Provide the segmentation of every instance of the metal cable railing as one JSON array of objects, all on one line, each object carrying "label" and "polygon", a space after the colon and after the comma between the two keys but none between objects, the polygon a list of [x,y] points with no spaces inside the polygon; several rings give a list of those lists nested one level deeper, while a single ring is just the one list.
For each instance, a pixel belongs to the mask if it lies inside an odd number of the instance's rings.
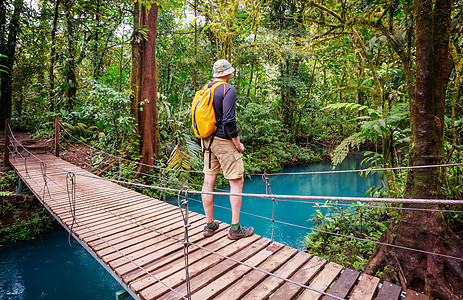
[{"label": "metal cable railing", "polygon": [[[388,198],[339,197],[311,196],[283,195],[272,195],[267,176],[272,174],[264,174],[264,178],[270,193],[262,194],[239,193],[217,192],[187,191],[190,194],[202,194],[223,195],[227,196],[232,195],[250,197],[255,197],[271,199],[274,205],[276,201],[281,201],[303,203],[311,203],[303,200],[315,201],[313,200],[336,201],[363,202],[380,202],[420,204],[435,204],[458,205],[463,205],[463,200],[427,199],[410,199]],[[413,251],[421,253],[443,257],[450,259],[463,260],[462,258],[431,252],[385,243],[360,238],[316,229],[280,221],[274,219],[275,204],[273,207],[272,219],[262,216],[254,215],[254,216],[269,220],[274,224],[275,222],[283,224],[320,232],[341,237],[354,239],[409,251]],[[41,160],[29,151],[18,142],[14,136],[10,127],[9,129],[13,143],[14,157],[18,164],[23,165],[16,159],[16,153],[24,159],[24,167],[26,174],[29,174],[27,167],[27,156],[31,157],[40,161],[41,165],[43,164],[42,173],[43,178],[47,178],[53,181],[46,173],[45,165],[69,174],[70,172]],[[152,185],[148,185],[134,182],[104,178],[77,172],[71,172],[75,176],[82,176],[116,183],[129,185],[175,193],[179,193],[184,190],[175,189]],[[194,246],[218,255],[221,255],[202,246],[186,241],[186,235],[184,240],[176,239],[185,245]],[[407,209],[437,211],[443,211],[434,209],[404,208],[399,209]],[[299,284],[299,286],[304,287],[325,295],[330,295],[303,285]],[[247,266],[273,276],[275,275],[253,266]],[[116,217],[131,222],[118,215],[108,211],[106,211]],[[19,146],[26,154],[22,155],[18,150]],[[47,185],[48,181],[44,179],[44,190]],[[133,223],[143,227],[143,224]],[[225,256],[223,257],[232,260],[234,259]],[[291,282],[289,279],[279,278],[285,280]],[[462,164],[450,164],[453,166]],[[444,166],[448,165],[439,165],[439,167]],[[125,179],[120,176],[119,179]],[[273,237],[273,228],[272,230],[272,239]],[[334,173],[340,171],[332,171]],[[456,212],[451,210],[446,211]],[[200,201],[193,199],[193,201]]]},{"label": "metal cable railing", "polygon": [[[299,283],[277,275],[240,261],[228,256],[224,255],[200,245],[188,241],[187,239],[183,240],[170,236],[169,235],[158,231],[154,229],[138,223],[119,215],[97,205],[93,204],[89,201],[77,196],[77,197],[102,210],[124,220],[135,224],[143,228],[165,236],[187,245],[196,247],[240,264],[244,265],[252,269],[260,271],[268,275],[273,276],[278,278],[324,295],[332,297],[335,299],[344,300],[344,299]],[[166,286],[169,290],[173,291],[182,298],[185,299],[184,297],[172,288],[166,285],[160,280],[126,256],[103,238],[97,233],[83,223],[82,224],[90,231],[110,247],[116,251],[140,269],[146,272],[162,284]],[[21,146],[24,150],[41,163],[61,170],[67,174],[71,173],[76,175],[93,178],[100,178],[95,176],[86,176],[82,174],[71,172],[65,170],[47,163],[28,151],[27,149]],[[77,222],[82,223],[73,214],[73,220],[75,217]],[[50,178],[50,179],[61,188],[65,189],[62,187]],[[42,176],[46,176],[46,174],[42,172]],[[104,179],[102,180],[113,181],[108,179]],[[191,297],[188,293],[188,299]],[[186,225],[189,222],[185,221]],[[16,140],[14,136],[11,137]],[[183,190],[179,190],[180,193]],[[71,209],[71,215],[72,213],[72,207]],[[185,253],[189,253],[186,250]],[[18,151],[18,153],[22,156]]]},{"label": "metal cable railing", "polygon": [[[274,176],[297,175],[308,175],[325,174],[348,173],[354,173],[377,172],[395,170],[406,170],[424,168],[454,167],[463,166],[463,163],[453,163],[451,164],[442,164],[432,165],[412,166],[396,167],[386,168],[373,168],[350,170],[342,170],[320,171],[298,172],[288,172],[266,173],[247,173],[244,175],[255,176]],[[93,146],[89,144],[85,143],[78,138],[74,136],[65,129],[63,125],[60,124],[60,128],[62,128],[67,134],[78,142],[89,147],[93,149],[97,149],[98,151],[113,157],[115,158],[119,158],[128,162],[152,168],[169,171],[178,171],[180,170],[166,168],[142,163],[128,159],[120,157],[105,151],[98,149]],[[202,171],[196,170],[182,170],[182,172],[198,173],[202,173]]]},{"label": "metal cable railing", "polygon": [[[181,294],[170,286],[166,285],[163,281],[159,279],[153,274],[135,262],[109,242],[102,237],[84,222],[78,218],[75,214],[75,208],[72,207],[74,203],[70,199],[70,208],[68,212],[72,215],[72,224],[70,228],[69,235],[71,235],[73,226],[75,222],[77,222],[88,230],[109,247],[123,257],[130,263],[134,264],[137,268],[141,270],[150,276],[183,299],[187,299]],[[150,230],[159,234],[183,243],[181,240],[150,228]],[[67,210],[62,203],[57,201],[51,196],[50,200],[54,201],[56,205],[59,205],[63,210]],[[56,185],[64,190],[69,191],[69,189],[65,188],[60,185],[55,181],[53,179],[49,178]],[[18,164],[18,166],[23,166],[17,160],[15,155],[13,155],[14,159]],[[35,179],[31,178],[32,181],[38,186],[40,185]],[[66,172],[67,176],[71,173],[71,176],[75,176],[75,174],[71,172]],[[72,192],[73,195],[69,197],[76,197],[75,192]],[[136,225],[144,227],[141,223]],[[71,190],[75,191],[75,185]],[[41,163],[44,163],[48,165],[46,162],[41,161]]]}]

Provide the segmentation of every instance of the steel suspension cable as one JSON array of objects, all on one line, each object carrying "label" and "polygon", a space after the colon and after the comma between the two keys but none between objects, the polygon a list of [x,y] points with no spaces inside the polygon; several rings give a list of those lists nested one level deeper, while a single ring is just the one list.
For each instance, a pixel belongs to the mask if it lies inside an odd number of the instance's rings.
[{"label": "steel suspension cable", "polygon": [[[194,243],[186,241],[185,243],[189,245],[194,246],[214,254],[248,267],[253,269],[264,273],[270,276],[273,276],[285,281],[295,284],[301,287],[306,288],[321,294],[332,297],[335,299],[346,300],[330,294],[299,283],[283,277],[277,275],[248,264],[237,260],[204,247]],[[145,227],[144,225],[138,223],[138,226]],[[157,231],[150,228],[146,228],[155,232]],[[155,277],[161,284],[163,282]],[[182,240],[170,237],[177,240],[181,242]],[[170,290],[174,290],[173,289],[167,286]],[[110,213],[112,213],[104,209],[102,209]],[[119,218],[125,219],[123,216]],[[179,295],[179,292],[174,291]],[[182,296],[183,300],[186,298]],[[115,247],[108,245],[113,248]],[[132,261],[132,263],[137,264]],[[144,268],[140,267],[142,270]],[[116,215],[118,214],[113,214]]]},{"label": "steel suspension cable", "polygon": [[[334,201],[357,202],[401,203],[414,204],[434,204],[457,205],[463,205],[463,200],[433,199],[412,199],[390,198],[364,197],[344,197],[322,196],[312,196],[290,195],[271,195],[247,193],[212,192],[198,191],[191,190],[190,194],[206,194],[215,195],[251,197],[270,198],[275,197],[279,199],[302,200],[311,200]],[[167,188],[153,185],[149,185],[133,182],[128,182],[107,178],[103,178],[93,175],[92,176],[76,172],[75,174],[81,176],[103,180],[112,181],[110,182],[132,185],[142,187],[168,191],[176,193],[180,190],[177,189]],[[26,149],[22,146],[25,151],[36,159],[41,160]],[[51,165],[53,168],[61,169],[58,167]],[[67,171],[62,169],[60,170]]]},{"label": "steel suspension cable", "polygon": [[[247,173],[244,175],[255,176],[260,176],[264,175],[271,176],[296,175],[306,175],[325,174],[348,173],[352,173],[375,172],[379,171],[400,170],[405,170],[423,168],[453,167],[458,166],[463,166],[463,163],[454,163],[452,164],[423,165],[421,166],[408,166],[402,167],[382,168],[363,169],[351,170],[343,170],[321,171],[297,172],[289,172],[267,173]],[[145,164],[128,159],[122,158],[127,161],[145,166],[161,169],[177,171],[179,170],[164,168],[152,165]],[[60,125],[66,133],[77,141],[89,147],[94,147],[90,145],[85,143],[76,137],[71,134],[60,124]],[[202,171],[192,170],[182,170],[185,172],[198,173],[202,173]],[[98,149],[98,151],[105,153],[114,157],[119,157],[115,155],[102,150]]]},{"label": "steel suspension cable", "polygon": [[[443,255],[436,253],[429,252],[410,248],[400,246],[396,245],[392,245],[383,243],[375,242],[381,244],[388,246],[388,245],[391,246],[407,250],[421,252],[426,254],[443,256],[444,257],[458,259],[463,260],[460,258],[456,258],[451,256]],[[459,203],[454,202],[459,200],[444,200],[446,205],[447,204],[451,203],[447,201],[452,201],[451,205],[452,204],[461,204]],[[305,226],[300,226],[284,222],[278,221],[280,223],[288,225],[300,227],[304,228],[304,227]],[[336,234],[328,232],[324,233],[347,237],[351,238],[351,236]],[[427,199],[409,199],[407,200],[412,200],[420,202],[422,200],[427,201]],[[207,194],[223,194],[225,193],[207,192]],[[153,188],[159,188],[159,187],[143,185],[143,186]],[[127,184],[139,185],[140,187],[140,184],[130,183],[124,182]],[[351,197],[336,197],[339,198],[353,198]],[[236,193],[227,193],[227,195],[234,194],[236,195]],[[385,202],[383,198],[382,197],[380,202]],[[87,177],[97,178],[99,177],[91,176]],[[371,240],[363,239],[359,240],[369,241]],[[116,182],[115,180],[110,180],[106,179],[106,180]],[[248,266],[252,268],[259,269],[252,266]],[[198,246],[193,243],[189,243],[192,245]],[[398,200],[402,200],[403,201],[405,199],[396,199]],[[313,229],[305,227],[307,229],[309,229],[313,230]],[[205,248],[206,249],[203,250],[212,251]],[[83,176],[85,175],[83,174],[78,174]],[[436,201],[438,200],[434,199],[432,200]],[[273,275],[270,272],[269,275]],[[246,194],[240,194],[243,195],[248,195]],[[202,192],[198,192],[196,193],[200,193]],[[268,272],[263,271],[266,273]]]},{"label": "steel suspension cable", "polygon": [[[147,176],[154,178],[159,179],[162,181],[166,180],[165,171],[171,170],[175,170],[173,169],[168,169],[162,168],[162,176],[159,176],[142,172],[139,172],[125,168],[122,168],[122,170],[130,172],[136,174]],[[172,179],[167,178],[167,182],[168,181],[182,185],[185,184],[185,183],[178,180]],[[72,156],[84,164],[90,167],[90,165],[86,162],[75,155]],[[107,174],[112,174],[113,172],[103,170],[99,168],[95,167],[92,167],[102,172],[109,173]],[[202,187],[201,185],[190,183],[187,184],[191,186]],[[70,144],[72,147],[79,151],[79,149],[82,153],[86,153],[71,144]],[[215,188],[214,190],[220,191],[227,192],[226,190]],[[131,180],[125,177],[122,177],[122,178],[130,181]],[[176,193],[171,193],[172,195],[176,195]],[[119,176],[121,179],[121,176],[119,172]],[[113,164],[109,164],[113,166],[115,165]],[[164,183],[162,187],[165,187]],[[179,172],[184,172],[183,170]]]},{"label": "steel suspension cable", "polygon": [[[82,224],[88,230],[95,235],[109,247],[123,257],[130,263],[134,264],[137,268],[141,270],[150,276],[170,290],[177,294],[180,298],[185,299],[181,294],[158,278],[153,274],[147,270],[131,259],[126,255],[116,248],[99,234],[93,230],[84,222],[74,215],[73,218],[73,224],[74,220],[80,224]],[[49,198],[53,201],[58,205],[64,210],[66,210],[61,203],[57,201],[53,198]],[[162,232],[153,231],[156,232],[181,242],[181,240],[162,233]],[[39,183],[32,178],[30,179],[39,187]],[[56,181],[52,180],[58,187],[62,188]],[[137,225],[147,228],[140,224]],[[71,231],[72,233],[72,228]]]},{"label": "steel suspension cable", "polygon": [[[437,201],[446,202],[443,204],[454,204],[461,205],[463,201],[457,200],[440,200],[432,199],[434,200],[420,199],[404,199],[382,198],[377,199],[373,198],[366,198],[369,200],[381,200],[378,202],[387,202],[384,200],[400,200],[398,201],[410,200],[407,202],[414,203],[423,203],[425,202],[430,203],[430,202],[434,203]],[[255,194],[237,193],[230,193],[208,192],[190,191],[190,193],[202,194],[201,193],[216,195],[231,195],[246,196],[250,197],[255,196]],[[102,180],[106,180],[118,183],[123,183],[131,185],[147,187],[147,188],[160,189],[160,187],[146,185],[137,183],[123,182],[119,182],[116,180],[106,179],[95,176],[88,176],[86,177],[90,177]],[[277,197],[282,197],[289,199],[294,198],[299,199],[303,199],[308,197],[306,196],[300,196],[278,195]],[[404,249],[413,251],[414,250],[428,254],[433,254],[442,256],[441,254],[423,251],[422,250],[403,247]],[[293,226],[304,228],[312,230],[317,230],[315,229],[289,223],[278,221],[280,223]],[[329,197],[336,199],[351,199],[354,197]],[[180,190],[166,188],[164,189],[172,192]],[[263,198],[269,198],[269,195],[257,195]],[[461,258],[447,256],[448,258],[452,258],[461,260]],[[362,240],[369,241],[375,243],[380,243],[365,239],[360,239]],[[402,247],[400,246],[390,244],[390,246],[395,247]],[[77,174],[82,176],[86,176],[85,174]],[[358,200],[360,198],[353,198]],[[321,197],[315,197],[318,199]],[[335,233],[331,234],[339,235]],[[389,244],[383,244],[387,246]]]}]

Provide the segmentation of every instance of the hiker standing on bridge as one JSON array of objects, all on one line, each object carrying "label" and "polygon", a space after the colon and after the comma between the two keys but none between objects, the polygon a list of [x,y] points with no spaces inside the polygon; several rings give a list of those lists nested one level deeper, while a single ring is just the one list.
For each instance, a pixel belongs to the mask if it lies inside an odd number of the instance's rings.
[{"label": "hiker standing on bridge", "polygon": [[[244,167],[241,153],[244,151],[244,146],[240,141],[236,121],[236,90],[232,85],[228,83],[234,71],[234,69],[228,61],[224,59],[220,59],[213,64],[213,75],[214,79],[207,86],[211,88],[218,83],[224,82],[226,84],[221,84],[216,86],[213,99],[213,106],[215,114],[217,128],[212,135],[202,140],[203,149],[207,149],[204,155],[204,180],[202,191],[207,192],[213,192],[217,174],[223,173],[224,177],[229,181],[231,193],[242,193],[244,178]],[[231,227],[228,234],[228,238],[233,239],[238,239],[250,236],[254,234],[254,227],[244,227],[239,224],[240,213],[242,201],[242,197],[230,195],[230,199],[232,214]],[[204,228],[204,236],[211,236],[219,227],[219,223],[213,219],[213,195],[207,194],[202,194],[202,201],[205,212],[207,224]]]}]

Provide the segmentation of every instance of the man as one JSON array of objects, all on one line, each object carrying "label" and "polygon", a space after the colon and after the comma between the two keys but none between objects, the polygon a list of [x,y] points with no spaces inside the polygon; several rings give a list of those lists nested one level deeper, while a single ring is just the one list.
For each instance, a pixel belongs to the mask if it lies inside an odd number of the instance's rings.
[{"label": "man", "polygon": [[[223,173],[224,177],[229,181],[231,193],[242,193],[244,178],[244,166],[241,154],[244,150],[244,146],[240,141],[236,124],[236,91],[234,87],[228,83],[234,71],[234,69],[228,61],[224,59],[220,59],[214,63],[213,70],[213,74],[214,80],[208,84],[209,88],[220,81],[226,82],[215,88],[213,102],[217,128],[213,135],[202,140],[203,145],[203,149],[207,149],[204,155],[204,182],[202,192],[213,192],[217,174]],[[230,200],[232,212],[232,218],[231,227],[228,234],[228,238],[233,239],[238,239],[250,236],[254,234],[254,228],[240,226],[239,221],[242,197],[230,195]],[[202,194],[202,201],[205,212],[207,224],[204,228],[204,236],[211,236],[219,227],[219,223],[213,219],[213,195],[207,194]]]}]

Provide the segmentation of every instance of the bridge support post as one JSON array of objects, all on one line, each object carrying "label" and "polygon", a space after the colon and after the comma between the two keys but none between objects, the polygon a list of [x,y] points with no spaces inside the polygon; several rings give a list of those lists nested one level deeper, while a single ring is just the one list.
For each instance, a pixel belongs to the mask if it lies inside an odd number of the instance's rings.
[{"label": "bridge support post", "polygon": [[127,291],[123,290],[116,292],[116,300],[124,300],[129,297],[130,297],[130,295]]},{"label": "bridge support post", "polygon": [[59,157],[59,132],[60,134],[59,127],[59,118],[57,115],[55,118],[55,142],[54,140],[55,156],[58,157]]},{"label": "bridge support post", "polygon": [[5,121],[5,125],[4,144],[4,162],[3,162],[5,167],[10,167],[9,158],[9,146],[10,142],[8,133],[10,126],[10,118],[6,118]]},{"label": "bridge support post", "polygon": [[18,192],[16,193],[20,194],[23,194],[23,190],[24,182],[21,177],[18,180]]}]

